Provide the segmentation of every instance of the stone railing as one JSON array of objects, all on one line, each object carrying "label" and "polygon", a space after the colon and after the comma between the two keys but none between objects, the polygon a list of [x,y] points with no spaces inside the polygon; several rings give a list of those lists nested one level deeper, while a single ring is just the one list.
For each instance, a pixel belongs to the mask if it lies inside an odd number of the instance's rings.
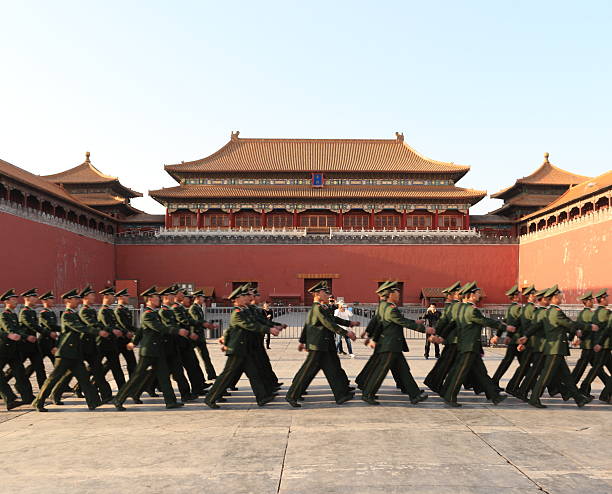
[{"label": "stone railing", "polygon": [[15,203],[0,199],[0,212],[6,213],[50,226],[62,229],[71,232],[108,243],[114,243],[114,235],[84,226],[43,212],[38,210],[25,207]]},{"label": "stone railing", "polygon": [[612,220],[612,208],[604,208],[596,211],[592,211],[576,217],[551,226],[547,226],[540,230],[524,234],[519,237],[520,244],[527,243],[547,238],[571,231]]},{"label": "stone railing", "polygon": [[264,228],[240,229],[233,228],[219,229],[162,228],[156,231],[120,233],[117,237],[117,242],[123,244],[238,244],[242,243],[247,244],[438,244],[442,243],[459,244],[516,244],[517,240],[508,236],[481,235],[476,229],[464,230],[345,230],[333,228],[323,232],[305,228],[268,229]]}]

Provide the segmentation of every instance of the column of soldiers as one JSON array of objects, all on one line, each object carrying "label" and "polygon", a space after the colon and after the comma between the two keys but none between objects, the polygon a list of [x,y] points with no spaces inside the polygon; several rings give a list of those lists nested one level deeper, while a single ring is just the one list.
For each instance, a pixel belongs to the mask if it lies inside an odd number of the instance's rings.
[{"label": "column of soldiers", "polygon": [[[268,319],[260,307],[257,289],[249,284],[236,288],[229,297],[234,306],[229,324],[219,342],[228,359],[222,373],[217,376],[206,345],[205,329],[216,327],[205,320],[202,291],[189,294],[175,285],[159,290],[153,286],[141,294],[146,305],[137,328],[128,307],[128,290],[116,292],[110,287],[99,292],[103,302],[98,312],[92,307],[98,296],[91,287],[64,293],[61,297],[64,308],[59,321],[54,310],[54,295],[50,291],[39,296],[35,288],[18,295],[11,289],[0,296],[4,309],[0,314],[0,372],[0,394],[8,410],[30,403],[43,412],[48,398],[60,406],[74,376],[78,384],[71,390],[83,397],[91,410],[110,401],[120,411],[128,398],[140,404],[143,391],[154,397],[159,389],[169,410],[205,395],[204,404],[217,410],[245,373],[260,407],[275,399],[282,385],[275,374],[263,342],[267,334],[277,336],[286,325]],[[461,387],[486,396],[495,405],[507,398],[499,384],[515,358],[519,364],[505,388],[506,393],[539,408],[545,408],[540,399],[546,389],[550,396],[560,395],[564,400],[573,399],[580,408],[594,399],[590,391],[594,380],[599,379],[605,386],[598,399],[610,404],[612,396],[612,319],[607,290],[585,293],[580,299],[584,307],[574,322],[559,308],[564,296],[557,285],[538,291],[533,285],[520,290],[516,285],[506,292],[510,302],[502,321],[486,318],[477,307],[482,292],[476,282],[456,283],[444,290],[448,301],[435,328],[425,327],[424,321],[404,318],[398,308],[400,285],[388,280],[376,290],[381,303],[361,336],[373,352],[355,381],[365,403],[379,406],[377,393],[390,370],[399,392],[409,395],[409,402],[416,405],[429,396],[418,386],[403,353],[409,351],[404,336],[404,327],[427,334],[430,341],[444,344],[443,352],[423,382],[450,407],[462,406],[456,401]],[[292,407],[300,408],[312,380],[322,369],[338,405],[353,399],[355,392],[335,350],[335,335],[357,339],[351,328],[359,324],[335,317],[329,286],[323,281],[310,288],[314,301],[300,335],[298,349],[307,353],[284,398]],[[490,344],[506,343],[506,353],[492,377],[484,365],[481,336],[485,327],[496,329]],[[572,372],[566,363],[570,345],[581,347],[580,357]],[[106,376],[111,372],[119,390],[114,397]],[[29,377],[34,373],[40,391],[35,399]],[[47,378],[43,359],[53,361],[53,370]],[[129,378],[125,379],[119,356],[125,360]],[[25,301],[19,314],[15,313],[20,297]],[[177,400],[171,380],[175,381],[181,398]],[[140,347],[138,362],[133,352],[136,346]],[[39,300],[44,307],[38,312],[34,309]],[[196,356],[203,358],[205,374]],[[17,395],[9,383],[14,378]]]}]

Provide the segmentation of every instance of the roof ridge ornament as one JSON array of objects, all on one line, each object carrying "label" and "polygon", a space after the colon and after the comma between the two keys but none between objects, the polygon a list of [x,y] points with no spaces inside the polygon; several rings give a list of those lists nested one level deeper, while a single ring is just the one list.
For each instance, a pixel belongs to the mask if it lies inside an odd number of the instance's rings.
[{"label": "roof ridge ornament", "polygon": [[546,152],[544,154],[544,163],[549,163],[549,154],[550,153]]},{"label": "roof ridge ornament", "polygon": [[240,131],[232,131],[231,134],[231,140],[234,141],[238,140],[238,137],[240,133]]},{"label": "roof ridge ornament", "polygon": [[404,142],[404,134],[396,131],[395,133],[396,137],[396,139],[400,142]]},{"label": "roof ridge ornament", "polygon": [[86,157],[85,162],[89,163],[90,161],[90,153],[88,150],[85,154]]}]

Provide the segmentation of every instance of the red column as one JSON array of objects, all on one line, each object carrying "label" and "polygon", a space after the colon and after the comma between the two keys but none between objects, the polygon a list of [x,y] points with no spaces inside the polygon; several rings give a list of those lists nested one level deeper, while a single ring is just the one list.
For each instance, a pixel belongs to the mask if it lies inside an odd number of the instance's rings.
[{"label": "red column", "polygon": [[234,228],[235,226],[235,220],[234,211],[232,210],[230,210],[229,217],[229,224],[230,228]]},{"label": "red column", "polygon": [[373,230],[375,227],[375,215],[374,211],[371,211],[369,221],[369,228]]},{"label": "red column", "polygon": [[267,226],[267,220],[265,211],[262,210],[261,215],[261,226],[264,228],[268,227]]},{"label": "red column", "polygon": [[343,228],[343,214],[342,210],[339,210],[338,214],[337,225],[338,228]]},{"label": "red column", "polygon": [[196,221],[196,229],[200,230],[201,226],[202,217],[200,209],[197,210]]},{"label": "red column", "polygon": [[401,215],[401,223],[400,225],[401,229],[406,229],[407,223],[407,213],[405,209],[404,209]]},{"label": "red column", "polygon": [[293,228],[297,228],[299,226],[298,223],[298,212],[296,211],[294,211],[293,216],[293,220],[292,224]]},{"label": "red column", "polygon": [[165,217],[165,228],[170,228],[171,224],[171,217],[169,212],[167,208],[166,210]]},{"label": "red column", "polygon": [[439,211],[437,210],[436,209],[435,214],[433,220],[433,228],[436,229],[439,227]]},{"label": "red column", "polygon": [[463,229],[467,230],[470,229],[470,223],[469,214],[469,210],[464,216],[464,224],[465,222]]}]

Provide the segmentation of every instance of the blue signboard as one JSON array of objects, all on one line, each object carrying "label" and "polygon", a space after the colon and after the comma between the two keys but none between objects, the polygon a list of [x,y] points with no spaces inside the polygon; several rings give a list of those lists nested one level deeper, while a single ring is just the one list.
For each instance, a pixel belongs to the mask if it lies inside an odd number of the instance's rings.
[{"label": "blue signboard", "polygon": [[312,173],[312,186],[315,187],[323,187],[324,183],[324,175],[321,173]]}]

